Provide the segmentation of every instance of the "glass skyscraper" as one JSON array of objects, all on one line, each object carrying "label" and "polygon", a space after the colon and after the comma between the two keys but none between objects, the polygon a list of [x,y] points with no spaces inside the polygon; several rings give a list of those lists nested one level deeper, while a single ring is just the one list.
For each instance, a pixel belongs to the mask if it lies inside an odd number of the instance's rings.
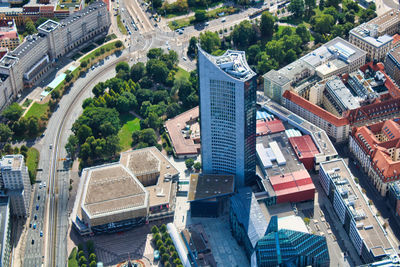
[{"label": "glass skyscraper", "polygon": [[254,180],[256,160],[255,156],[256,130],[256,73],[251,70],[246,61],[244,52],[229,50],[222,56],[211,56],[199,47],[198,60],[199,83],[200,89],[200,119],[202,164],[203,172],[207,174],[234,174],[236,178],[236,186],[241,187],[249,184]]}]

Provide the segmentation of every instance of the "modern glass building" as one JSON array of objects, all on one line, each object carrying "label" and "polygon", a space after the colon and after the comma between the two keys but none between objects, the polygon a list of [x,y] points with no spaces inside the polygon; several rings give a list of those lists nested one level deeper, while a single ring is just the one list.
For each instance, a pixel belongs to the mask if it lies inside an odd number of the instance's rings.
[{"label": "modern glass building", "polygon": [[198,63],[200,94],[200,118],[202,163],[203,173],[208,174],[236,174],[236,186],[240,187],[250,184],[255,178],[256,154],[255,150],[256,138],[256,73],[251,70],[246,61],[244,52],[228,50],[223,56],[211,56],[199,47]]}]

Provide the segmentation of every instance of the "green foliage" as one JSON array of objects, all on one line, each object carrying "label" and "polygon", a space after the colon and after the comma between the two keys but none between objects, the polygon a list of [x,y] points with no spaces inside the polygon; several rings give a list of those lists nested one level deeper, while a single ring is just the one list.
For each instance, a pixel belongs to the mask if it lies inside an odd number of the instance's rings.
[{"label": "green foliage", "polygon": [[6,108],[2,113],[2,115],[8,119],[8,120],[12,121],[16,121],[20,118],[23,113],[23,109],[22,108],[19,104],[15,102]]},{"label": "green foliage", "polygon": [[163,254],[167,252],[167,250],[164,245],[163,245],[159,247],[159,250],[160,254]]},{"label": "green foliage", "polygon": [[122,41],[119,40],[115,42],[115,47],[117,48],[121,48],[123,45]]},{"label": "green foliage", "polygon": [[84,69],[84,67],[85,69],[88,65],[87,61],[82,61],[80,65],[80,67]]},{"label": "green foliage", "polygon": [[232,38],[233,42],[238,48],[243,49],[255,43],[256,41],[257,36],[256,35],[255,26],[251,24],[249,20],[245,20],[239,23],[239,25],[234,27],[234,29],[232,33]]},{"label": "green foliage", "polygon": [[88,240],[86,243],[86,247],[89,253],[90,254],[94,253],[94,242],[92,240]]},{"label": "green foliage", "polygon": [[207,20],[207,12],[204,10],[197,10],[195,13],[195,19],[197,22],[201,22]]},{"label": "green foliage", "polygon": [[206,52],[211,53],[219,48],[221,44],[221,42],[217,33],[216,33],[208,31],[200,33],[200,38],[199,36],[200,41],[200,45]]},{"label": "green foliage", "polygon": [[116,65],[115,69],[117,73],[121,70],[122,70],[129,73],[130,68],[128,63],[123,61],[124,62],[120,62]]},{"label": "green foliage", "polygon": [[303,16],[305,9],[305,5],[303,0],[291,0],[289,6],[288,5],[288,10],[293,13],[293,14],[296,18],[300,18]]},{"label": "green foliage", "polygon": [[191,158],[185,160],[185,164],[186,168],[190,170],[190,168],[191,170],[194,164],[194,160]]},{"label": "green foliage", "polygon": [[261,17],[260,28],[261,34],[264,38],[268,38],[268,39],[272,37],[274,29],[275,19],[269,12],[265,11],[266,12],[263,12]]},{"label": "green foliage", "polygon": [[9,127],[8,125],[1,123],[0,124],[0,142],[6,142],[12,137],[13,133],[13,132]]},{"label": "green foliage", "polygon": [[315,31],[321,34],[329,33],[331,30],[335,22],[335,20],[332,15],[326,14],[320,14],[322,15],[313,16],[315,17],[311,18],[311,23],[315,26],[313,26]]},{"label": "green foliage", "polygon": [[201,168],[201,163],[199,162],[195,162],[193,166],[196,171],[199,171]]},{"label": "green foliage", "polygon": [[96,261],[91,261],[89,265],[89,267],[96,267],[97,265]]},{"label": "green foliage", "polygon": [[155,235],[157,233],[159,233],[159,230],[157,226],[155,225],[151,228],[151,232]]},{"label": "green foliage", "polygon": [[78,248],[74,247],[70,254],[68,258],[68,267],[78,267],[77,256],[77,249]]},{"label": "green foliage", "polygon": [[166,234],[167,228],[165,224],[164,224],[162,224],[160,228],[160,232],[164,234],[165,232]]},{"label": "green foliage", "polygon": [[162,245],[163,247],[163,241],[162,240],[158,240],[157,242],[156,240],[156,245],[159,250]]},{"label": "green foliage", "polygon": [[310,224],[310,218],[306,217],[304,218],[303,219],[305,224],[308,225]]},{"label": "green foliage", "polygon": [[143,62],[139,62],[135,64],[131,67],[130,74],[131,79],[135,82],[138,82],[144,76],[145,72],[145,66]]},{"label": "green foliage", "polygon": [[170,256],[168,255],[170,254],[165,253],[163,255],[162,253],[161,259],[164,264],[167,262],[168,262]]},{"label": "green foliage", "polygon": [[86,256],[81,256],[80,258],[79,256],[78,264],[82,266],[82,265],[87,263],[87,261],[85,257]]},{"label": "green foliage", "polygon": [[32,20],[33,19],[27,18],[26,18],[24,22],[25,30],[26,33],[30,35],[36,33],[37,31],[35,26]]},{"label": "green foliage", "polygon": [[32,147],[28,149],[27,154],[26,161],[26,165],[28,168],[28,172],[30,179],[31,184],[35,184],[34,183],[36,179],[37,168],[38,166],[40,154],[38,150],[36,148]]},{"label": "green foliage", "polygon": [[161,240],[161,235],[159,233],[155,233],[153,237],[154,241],[157,242],[159,240]]}]

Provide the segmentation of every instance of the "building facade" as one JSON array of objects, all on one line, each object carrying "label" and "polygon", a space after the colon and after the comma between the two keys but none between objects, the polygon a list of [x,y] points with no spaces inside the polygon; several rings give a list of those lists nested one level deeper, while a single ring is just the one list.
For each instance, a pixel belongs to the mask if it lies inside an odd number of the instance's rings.
[{"label": "building facade", "polygon": [[358,254],[365,263],[369,263],[383,259],[395,253],[395,250],[390,242],[386,237],[386,232],[374,212],[369,205],[368,201],[361,191],[361,189],[354,179],[343,159],[338,159],[326,162],[320,164],[319,178],[323,189],[332,205],[335,212],[339,218],[339,220],[348,235]]},{"label": "building facade", "polygon": [[11,226],[10,213],[9,198],[7,197],[1,197],[0,200],[0,235],[1,241],[0,243],[1,247],[0,262],[0,266],[6,267],[10,266],[11,262],[11,252],[12,248],[11,237]]},{"label": "building facade", "polygon": [[228,50],[224,55],[217,57],[208,54],[199,47],[198,65],[200,92],[200,120],[202,164],[203,174],[236,174],[236,185],[240,187],[251,183],[254,179],[256,162],[255,153],[256,131],[256,75],[247,64],[244,52]]},{"label": "building facade", "polygon": [[30,179],[29,178],[28,169],[24,161],[24,157],[21,155],[6,155],[0,160],[1,180],[2,184],[1,185],[4,194],[10,196],[11,208],[12,214],[16,216],[22,217],[26,217],[29,215],[29,211],[31,191]]},{"label": "building facade", "polygon": [[92,42],[102,37],[106,37],[110,24],[110,19],[106,4],[102,2],[95,2],[86,8],[59,22],[49,20],[38,27],[39,34],[27,36],[22,44],[18,46],[15,50],[8,53],[0,60],[0,73],[1,77],[0,88],[0,109],[2,109],[16,97],[25,88],[31,87],[40,80],[59,58],[74,50],[88,45]]},{"label": "building facade", "polygon": [[9,21],[5,20],[0,20],[0,47],[6,48],[11,51],[15,49],[19,44],[19,38],[16,26],[14,21],[13,20]]},{"label": "building facade", "polygon": [[386,195],[389,189],[389,184],[400,179],[400,131],[399,118],[376,123],[371,125],[354,128],[350,137],[349,144],[350,151],[359,163],[362,169],[367,172],[370,180],[383,197]]},{"label": "building facade", "polygon": [[400,84],[400,45],[390,50],[385,59],[385,70],[388,75],[398,84]]}]

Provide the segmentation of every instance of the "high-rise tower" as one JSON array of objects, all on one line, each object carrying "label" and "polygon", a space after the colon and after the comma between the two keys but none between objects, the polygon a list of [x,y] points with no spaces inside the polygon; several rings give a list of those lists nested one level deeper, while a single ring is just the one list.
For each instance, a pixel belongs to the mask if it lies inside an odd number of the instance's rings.
[{"label": "high-rise tower", "polygon": [[228,50],[223,56],[212,56],[199,48],[198,59],[199,84],[200,88],[200,119],[202,164],[203,172],[207,174],[236,174],[236,187],[241,187],[251,183],[254,178],[256,161],[255,153],[256,135],[256,73],[252,71],[248,65],[243,51],[236,51]]}]

